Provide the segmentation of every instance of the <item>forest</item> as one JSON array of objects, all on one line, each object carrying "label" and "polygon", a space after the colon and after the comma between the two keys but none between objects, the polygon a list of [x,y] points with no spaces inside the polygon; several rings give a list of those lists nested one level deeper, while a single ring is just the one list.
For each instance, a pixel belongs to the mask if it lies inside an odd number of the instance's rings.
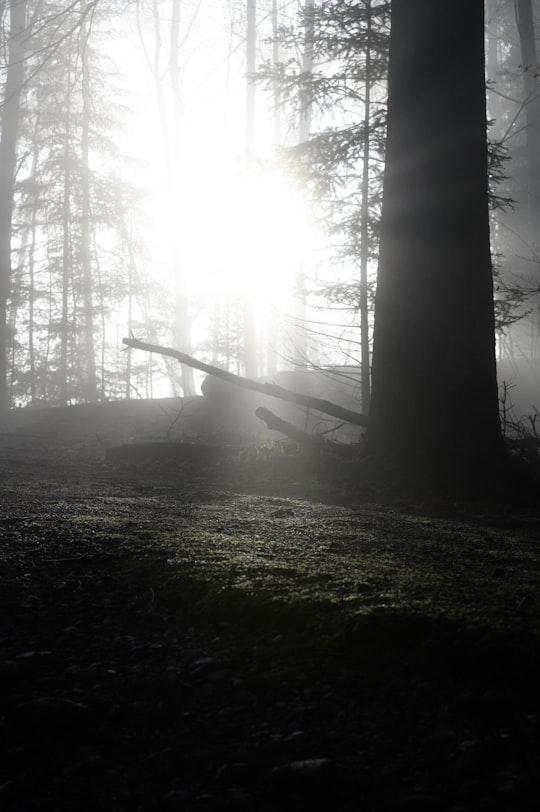
[{"label": "forest", "polygon": [[[392,453],[406,436],[412,447],[398,451],[409,459],[422,445],[433,460],[419,463],[424,470],[452,451],[478,458],[499,445],[496,410],[501,414],[503,439],[535,438],[539,389],[537,198],[539,109],[534,4],[492,1],[484,9],[484,45],[475,43],[478,65],[460,63],[454,77],[437,71],[444,93],[428,86],[420,59],[404,61],[409,89],[423,83],[429,107],[419,105],[414,143],[399,142],[408,110],[388,107],[388,79],[395,84],[394,100],[403,95],[400,67],[393,81],[388,73],[390,3],[198,2],[100,3],[4,3],[2,13],[3,94],[0,147],[0,314],[1,328],[0,405],[3,411],[163,397],[189,398],[200,394],[202,378],[191,366],[122,346],[123,337],[172,348],[204,363],[254,379],[279,382],[280,375],[302,391],[337,400],[372,418],[366,441],[377,453],[389,444]],[[445,153],[447,175],[426,189],[426,210],[444,209],[449,234],[441,234],[430,258],[423,228],[433,236],[437,228],[410,193],[423,182],[415,173],[391,190],[392,162],[432,144],[462,113],[462,88],[477,69],[476,127],[488,127],[487,161],[471,127],[460,154]],[[397,355],[385,357],[384,296],[386,270],[392,276],[392,241],[399,242],[397,262],[402,264],[403,240],[398,230],[416,231],[419,268],[439,263],[438,291],[399,268],[399,279],[387,289],[404,312],[393,320]],[[477,170],[477,234],[457,237],[450,197],[463,215]],[[393,197],[419,220],[390,225]],[[480,60],[485,60],[487,115],[480,97]],[[488,183],[489,233],[482,221]],[[383,414],[401,414],[401,425],[390,426]],[[493,352],[499,369],[495,407]],[[444,31],[447,53],[459,45]],[[413,310],[424,312],[424,336]],[[268,436],[262,424],[250,440]],[[441,377],[437,386],[428,386],[432,374]],[[425,172],[438,171],[426,157]],[[464,176],[458,189],[456,164]],[[322,432],[334,428],[321,419]]]},{"label": "forest", "polygon": [[[172,348],[219,368],[266,382],[296,370],[296,387],[321,390],[372,416],[366,439],[376,451],[409,435],[408,457],[431,444],[431,457],[448,455],[461,437],[461,454],[486,457],[488,447],[500,446],[495,409],[501,414],[503,439],[535,438],[539,389],[537,198],[539,110],[534,4],[492,1],[484,9],[484,45],[476,43],[477,65],[461,60],[454,77],[436,70],[445,91],[437,93],[422,74],[436,55],[409,60],[389,78],[390,3],[184,2],[98,3],[5,3],[2,10],[3,94],[0,147],[0,313],[1,329],[0,408],[53,407],[153,397],[191,397],[200,393],[201,378],[190,366],[122,346],[125,336]],[[432,148],[439,128],[455,135],[437,166],[426,156],[424,180],[417,172],[391,183],[403,155]],[[464,118],[461,82],[468,86],[476,68],[477,96],[470,103],[478,134],[449,123]],[[426,96],[416,115],[417,131],[404,134],[404,117],[414,114],[414,97],[401,107],[391,103],[422,83]],[[404,312],[392,319],[397,354],[386,356],[385,289]],[[404,230],[415,231],[417,278],[403,270]],[[463,214],[474,195],[478,198],[469,233],[459,233],[452,205]],[[439,228],[427,214],[443,209],[448,231],[427,245]],[[385,274],[393,275],[392,242],[398,243],[398,278],[385,285]],[[479,92],[481,59],[487,81],[487,115]],[[412,217],[392,225],[392,206],[404,206]],[[438,263],[438,290],[420,277]],[[479,141],[481,125],[488,128],[487,159]],[[493,352],[498,366],[497,408],[494,404]],[[384,415],[392,411],[401,415],[401,425],[390,426]],[[421,42],[420,34],[406,31],[397,41]],[[489,226],[482,222],[487,183]],[[444,49],[459,46],[445,30]],[[427,180],[423,205],[419,186]]]},{"label": "forest", "polygon": [[0,807],[15,812],[179,810],[273,812],[313,807],[348,812],[533,812],[538,800],[540,385],[540,0],[0,0]]}]

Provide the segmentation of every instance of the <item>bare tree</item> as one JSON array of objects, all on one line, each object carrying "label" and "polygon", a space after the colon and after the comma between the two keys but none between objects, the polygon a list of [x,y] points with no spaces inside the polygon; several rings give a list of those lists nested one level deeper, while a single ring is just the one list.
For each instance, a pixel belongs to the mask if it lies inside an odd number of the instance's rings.
[{"label": "bare tree", "polygon": [[91,256],[91,214],[90,191],[90,133],[91,111],[90,66],[88,51],[89,46],[87,20],[87,0],[81,0],[80,8],[81,12],[80,46],[79,53],[81,76],[81,99],[82,103],[81,126],[81,242],[80,251],[84,320],[84,368],[85,372],[83,385],[85,397],[89,402],[97,402],[98,395],[97,388],[94,331],[94,310],[93,291],[94,283]]},{"label": "bare tree", "polygon": [[3,3],[5,13],[6,4],[9,14],[7,45],[7,64],[2,115],[0,142],[0,412],[9,409],[10,404],[7,377],[7,349],[9,341],[7,318],[7,306],[12,272],[11,243],[17,155],[16,151],[20,117],[20,104],[25,72],[26,26],[27,4],[26,0],[8,0],[7,4]]}]

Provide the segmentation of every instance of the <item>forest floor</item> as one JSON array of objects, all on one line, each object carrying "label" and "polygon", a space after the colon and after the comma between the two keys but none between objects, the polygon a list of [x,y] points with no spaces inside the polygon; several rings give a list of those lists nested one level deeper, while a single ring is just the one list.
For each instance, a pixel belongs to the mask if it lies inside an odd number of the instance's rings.
[{"label": "forest floor", "polygon": [[[397,501],[373,492],[355,493],[350,483],[287,459],[270,460],[247,454],[216,458],[207,449],[179,458],[162,458],[151,445],[135,454],[91,452],[90,434],[104,446],[113,444],[85,411],[85,440],[74,430],[71,410],[51,422],[15,416],[0,436],[0,806],[19,812],[62,812],[69,810],[244,810],[265,812],[313,807],[349,811],[532,812],[539,800],[538,689],[540,682],[540,602],[539,593],[540,507]],[[117,440],[125,439],[127,416],[118,410],[120,422],[105,421]]]}]

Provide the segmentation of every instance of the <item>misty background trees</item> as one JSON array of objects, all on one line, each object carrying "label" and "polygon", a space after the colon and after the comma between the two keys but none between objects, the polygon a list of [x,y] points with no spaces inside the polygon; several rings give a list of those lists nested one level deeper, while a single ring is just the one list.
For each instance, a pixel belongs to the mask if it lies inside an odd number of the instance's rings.
[{"label": "misty background trees", "polygon": [[[285,0],[229,0],[211,5],[190,0],[81,0],[67,4],[36,0],[1,2],[0,275],[0,406],[50,405],[197,392],[199,381],[189,369],[157,357],[121,351],[124,335],[171,346],[234,372],[273,376],[278,369],[344,367],[360,397],[357,409],[366,411],[369,404],[374,294],[378,255],[385,146],[390,4],[379,0],[292,2]],[[538,211],[540,154],[537,37],[540,4],[535,0],[487,0],[485,24],[492,205],[491,239],[495,265],[497,351],[506,381],[536,374],[540,357]],[[450,128],[460,111],[442,101],[442,113]],[[460,53],[456,45],[456,85],[460,80]],[[527,389],[524,408],[533,400]]]}]

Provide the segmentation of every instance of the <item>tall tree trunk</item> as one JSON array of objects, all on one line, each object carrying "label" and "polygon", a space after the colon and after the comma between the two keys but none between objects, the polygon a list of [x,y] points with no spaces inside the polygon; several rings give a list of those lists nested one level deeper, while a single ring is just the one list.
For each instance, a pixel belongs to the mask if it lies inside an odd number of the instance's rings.
[{"label": "tall tree trunk", "polygon": [[[72,182],[70,140],[71,126],[71,81],[69,81],[67,87],[65,118],[64,147],[64,181],[62,211],[62,258],[61,297],[60,336],[59,383],[59,403],[63,406],[67,405],[70,397],[69,375],[70,357],[69,359],[70,326],[74,329],[76,325],[70,323],[69,302],[72,277],[72,255],[71,214],[70,207]],[[72,356],[71,365],[75,362]]]},{"label": "tall tree trunk", "polygon": [[[27,324],[25,337],[28,354],[28,364],[29,382],[27,391],[30,397],[30,402],[34,405],[36,398],[35,329],[35,302],[37,294],[35,283],[35,264],[38,222],[37,209],[37,198],[34,194],[23,205],[24,222],[20,224],[19,235],[18,256],[11,283],[12,292],[10,304],[7,309],[7,322],[13,335],[15,334],[19,317],[18,309],[27,307]],[[36,171],[40,154],[38,134],[40,129],[40,118],[37,114],[33,128],[32,155],[29,176],[32,180],[36,181]],[[16,349],[18,343],[14,341],[12,355],[10,398],[13,403],[13,383],[17,377],[17,364],[22,362],[17,358]],[[25,291],[25,276],[27,280]]]},{"label": "tall tree trunk", "polygon": [[[30,402],[33,406],[37,401],[36,358],[36,348],[35,337],[37,332],[36,327],[36,300],[37,292],[36,288],[35,269],[38,224],[37,201],[34,197],[31,206],[30,237],[29,241],[28,262],[29,287],[28,340],[29,365],[30,379]],[[37,150],[34,151],[34,164],[37,164]],[[34,169],[31,175],[34,176]]]},{"label": "tall tree trunk", "polygon": [[370,445],[398,463],[404,471],[474,487],[482,477],[492,480],[503,470],[504,454],[499,418],[496,375],[493,294],[489,233],[484,57],[484,9],[482,0],[399,0],[393,3],[389,74],[388,125],[378,283],[375,310],[372,404],[367,438]]},{"label": "tall tree trunk", "polygon": [[[485,4],[486,8],[486,29],[487,41],[486,64],[486,72],[488,80],[492,81],[496,81],[499,65],[499,52],[500,34],[499,27],[497,23],[497,13],[499,9],[499,0],[486,0]],[[489,100],[488,113],[490,118],[497,119],[503,111],[503,107],[501,97],[496,93],[489,93]]]},{"label": "tall tree trunk", "polygon": [[[253,75],[256,67],[256,43],[257,39],[256,18],[257,0],[247,0],[246,55],[246,112],[245,145],[246,162],[249,168],[253,161],[255,153],[256,89]],[[245,374],[249,377],[256,377],[258,373],[258,363],[257,354],[258,334],[255,313],[255,305],[254,298],[248,288],[243,295],[244,343],[244,360]],[[252,267],[250,272],[257,273],[256,267]]]},{"label": "tall tree trunk", "polygon": [[[174,221],[180,210],[180,200],[183,193],[182,172],[181,164],[184,159],[183,129],[185,106],[183,97],[179,55],[181,46],[180,35],[182,0],[173,0],[170,34],[170,61],[169,65],[173,108],[171,213],[172,264],[175,282],[175,313],[174,334],[177,345],[185,348],[188,353],[191,348],[191,333],[189,309],[189,294],[186,282],[186,275],[181,246],[181,235],[178,230],[178,224]],[[193,395],[195,391],[193,372],[190,367],[183,364],[181,381],[183,396]]]},{"label": "tall tree trunk", "polygon": [[[30,382],[29,387],[30,405],[36,405],[38,398],[37,357],[36,338],[40,330],[36,322],[36,303],[40,293],[36,286],[36,269],[39,222],[39,195],[33,194],[28,199],[26,205],[28,212],[28,221],[25,228],[27,249],[26,254],[26,263],[28,271],[28,358]],[[42,123],[39,109],[34,120],[32,134],[32,157],[29,175],[32,182],[39,188],[38,168],[40,156],[40,142],[39,135]]]},{"label": "tall tree trunk", "polygon": [[361,400],[363,413],[368,413],[371,393],[370,346],[369,304],[368,293],[369,237],[369,217],[370,211],[369,202],[370,180],[371,84],[371,0],[366,1],[366,46],[365,69],[364,133],[361,197],[361,212],[360,233],[361,237],[360,256],[360,322],[361,344]]},{"label": "tall tree trunk", "polygon": [[10,406],[9,390],[7,378],[7,356],[9,337],[7,318],[7,303],[10,290],[11,269],[11,243],[16,163],[16,151],[20,113],[20,102],[24,76],[25,36],[27,1],[23,0],[9,0],[9,31],[6,80],[5,84],[0,141],[0,412],[8,410]]},{"label": "tall tree trunk", "polygon": [[[127,328],[130,336],[133,332],[133,309],[135,297],[135,274],[136,266],[134,246],[133,218],[130,218],[129,229],[129,233],[125,225],[126,237],[125,242],[128,254],[127,305]],[[128,401],[131,397],[132,381],[132,353],[128,347],[126,357],[125,384],[125,397]]]},{"label": "tall tree trunk", "polygon": [[[520,41],[523,74],[524,100],[526,119],[526,136],[528,175],[528,199],[529,217],[527,238],[535,251],[540,250],[540,93],[538,57],[536,47],[534,19],[532,0],[516,0],[516,16]],[[536,318],[532,326],[534,332],[531,355],[535,355],[540,347],[540,309],[537,296]]]},{"label": "tall tree trunk", "polygon": [[94,333],[93,278],[91,256],[91,237],[90,170],[89,162],[90,146],[90,108],[91,102],[88,45],[88,34],[86,20],[86,0],[81,1],[81,27],[80,34],[81,46],[80,50],[82,93],[81,159],[81,244],[80,255],[82,278],[84,322],[84,364],[85,374],[82,383],[82,389],[86,401],[96,402],[98,398],[96,372]]},{"label": "tall tree trunk", "polygon": [[[302,71],[304,78],[305,86],[300,107],[298,134],[298,144],[308,141],[310,135],[312,120],[312,97],[313,53],[314,23],[314,0],[305,0],[303,11],[304,15],[304,38],[302,60]],[[305,366],[308,360],[308,352],[306,334],[306,296],[305,263],[300,259],[295,270],[294,313],[294,349],[293,360],[297,365]]]},{"label": "tall tree trunk", "polygon": [[[267,333],[265,337],[264,346],[265,363],[261,373],[268,376],[274,375],[277,370],[278,348],[279,341],[278,334],[278,321],[276,311],[272,306],[266,315]],[[276,75],[272,88],[273,102],[273,140],[275,145],[281,145],[283,138],[282,115],[282,106],[283,102],[279,80]],[[278,0],[272,0],[271,10],[272,30],[272,58],[273,66],[276,72],[280,61],[279,27],[280,23],[279,6]]]},{"label": "tall tree trunk", "polygon": [[256,66],[256,50],[257,36],[256,19],[257,5],[256,0],[247,0],[246,15],[246,109],[245,142],[246,155],[248,162],[254,158],[255,144],[255,132],[256,112],[255,108],[256,96],[256,88],[253,74],[254,74]]},{"label": "tall tree trunk", "polygon": [[538,242],[538,226],[540,222],[540,86],[538,76],[539,67],[536,49],[534,19],[533,15],[532,0],[516,0],[516,12],[521,51],[524,89],[524,98],[527,126],[526,132],[529,175],[529,202],[532,216],[533,234]]},{"label": "tall tree trunk", "polygon": [[[277,77],[274,80],[272,89],[273,99],[273,120],[274,144],[281,144],[282,136],[282,106],[283,102],[280,83]],[[272,62],[276,72],[280,61],[279,22],[279,17],[278,0],[272,0],[271,12],[272,28]]]},{"label": "tall tree trunk", "polygon": [[[152,14],[154,29],[154,45],[152,57],[149,61],[153,76],[162,142],[164,164],[166,176],[165,183],[169,206],[170,260],[174,279],[174,318],[173,331],[175,343],[186,348],[190,347],[191,333],[188,295],[181,246],[181,235],[178,230],[178,221],[182,188],[183,133],[184,101],[182,93],[182,81],[179,57],[182,45],[181,36],[181,22],[182,0],[170,0],[169,32],[169,48],[166,65],[162,68],[162,57],[165,51],[159,0],[152,0]],[[193,372],[189,367],[182,367],[180,383],[184,395],[194,394]],[[170,107],[166,100],[164,75],[170,79]],[[192,12],[195,17],[201,8],[200,4]],[[168,110],[172,115],[172,123],[169,122]]]}]

